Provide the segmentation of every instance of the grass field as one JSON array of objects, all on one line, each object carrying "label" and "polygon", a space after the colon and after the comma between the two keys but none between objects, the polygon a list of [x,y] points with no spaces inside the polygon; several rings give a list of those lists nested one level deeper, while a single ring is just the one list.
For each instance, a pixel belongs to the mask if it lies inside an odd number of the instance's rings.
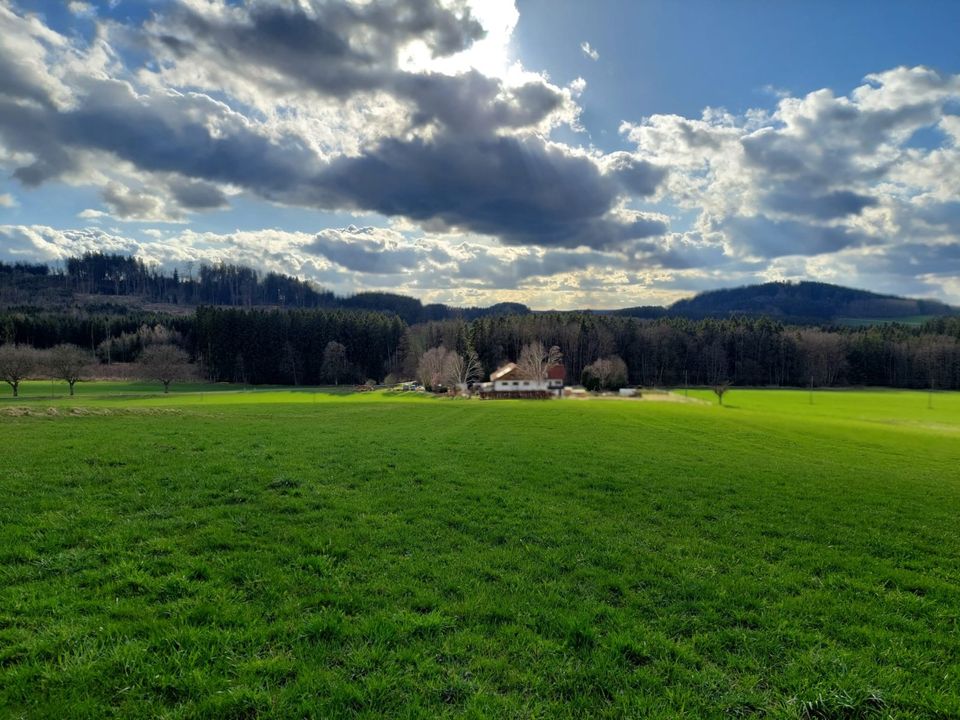
[{"label": "grass field", "polygon": [[149,386],[87,384],[76,398],[49,399],[50,384],[27,384],[23,398],[0,400],[0,715],[18,718],[337,718],[341,717],[652,718],[960,718],[960,395],[901,392],[815,392],[731,390],[724,404],[611,401],[482,402],[388,395],[182,386],[166,398]]}]

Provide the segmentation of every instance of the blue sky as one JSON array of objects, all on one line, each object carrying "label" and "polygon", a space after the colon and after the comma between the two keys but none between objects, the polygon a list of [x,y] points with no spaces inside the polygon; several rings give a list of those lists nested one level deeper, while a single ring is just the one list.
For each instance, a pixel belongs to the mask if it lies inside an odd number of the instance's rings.
[{"label": "blue sky", "polygon": [[813,279],[960,303],[960,58],[953,35],[960,24],[960,2],[561,2],[557,0],[317,2],[313,0],[107,0],[83,2],[0,0],[0,172],[0,259],[56,261],[85,250],[130,252],[167,267],[225,260],[296,274],[343,293],[366,289],[394,290],[432,301],[475,305],[517,300],[538,308],[608,307],[669,302],[702,289],[782,279]]},{"label": "blue sky", "polygon": [[[520,0],[520,18],[515,35],[517,50],[529,66],[545,69],[558,80],[584,76],[589,89],[584,98],[584,122],[601,141],[603,130],[614,144],[616,130],[622,120],[661,112],[697,117],[706,106],[722,106],[734,112],[770,105],[770,90],[783,90],[798,96],[827,86],[843,93],[860,84],[865,75],[901,65],[926,65],[949,72],[960,71],[960,58],[955,33],[960,24],[960,4],[953,2],[885,2],[881,0],[806,0],[802,2],[763,2],[759,0],[694,0],[674,1],[606,0],[596,3],[559,3],[552,0]],[[595,63],[576,51],[582,41],[590,42],[601,56]]]}]

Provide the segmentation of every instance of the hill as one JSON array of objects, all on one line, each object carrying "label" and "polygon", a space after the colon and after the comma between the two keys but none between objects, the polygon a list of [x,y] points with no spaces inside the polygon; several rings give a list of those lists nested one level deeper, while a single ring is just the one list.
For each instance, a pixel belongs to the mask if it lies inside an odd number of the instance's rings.
[{"label": "hill", "polygon": [[800,323],[820,323],[870,320],[885,321],[902,319],[914,321],[918,318],[956,314],[959,310],[939,301],[906,298],[818,282],[776,282],[703,292],[690,299],[681,300],[666,308],[659,308],[646,306],[615,311],[617,315],[645,318],[668,316],[679,316],[697,319],[738,315],[767,316],[785,321]]}]

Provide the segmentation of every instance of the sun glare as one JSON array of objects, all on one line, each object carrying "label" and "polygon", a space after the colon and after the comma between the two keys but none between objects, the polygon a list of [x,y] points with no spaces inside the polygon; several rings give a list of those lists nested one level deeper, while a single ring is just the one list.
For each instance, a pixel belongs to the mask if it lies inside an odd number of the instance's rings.
[{"label": "sun glare", "polygon": [[485,29],[485,37],[472,44],[467,50],[448,57],[434,58],[425,43],[418,41],[408,46],[400,63],[402,69],[411,72],[436,72],[454,75],[473,69],[487,76],[508,80],[515,60],[512,56],[511,47],[512,34],[519,18],[519,14],[512,0],[474,0],[468,4],[471,13]]}]

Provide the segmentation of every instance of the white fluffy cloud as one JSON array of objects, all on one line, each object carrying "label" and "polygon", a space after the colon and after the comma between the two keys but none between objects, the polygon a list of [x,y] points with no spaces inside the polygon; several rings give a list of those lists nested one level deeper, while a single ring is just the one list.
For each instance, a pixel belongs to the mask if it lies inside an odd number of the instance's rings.
[{"label": "white fluffy cloud", "polygon": [[96,8],[91,3],[80,0],[69,0],[67,7],[72,14],[79,17],[88,18],[94,17],[96,14]]},{"label": "white fluffy cloud", "polygon": [[[636,145],[635,156],[670,170],[662,192],[680,207],[696,212],[695,233],[724,245],[728,262],[763,261],[771,274],[784,270],[770,259],[791,257],[822,258],[814,275],[812,263],[793,263],[799,276],[824,277],[832,258],[853,272],[839,274],[839,280],[874,285],[869,279],[883,265],[883,272],[923,279],[908,285],[916,292],[950,294],[944,283],[955,270],[949,263],[927,263],[923,258],[960,247],[960,208],[955,199],[960,186],[957,102],[960,98],[960,76],[944,75],[925,67],[901,68],[870,75],[846,97],[824,89],[799,98],[783,97],[772,110],[753,110],[740,117],[709,108],[700,119],[661,114],[621,126],[624,137]],[[943,143],[933,148],[916,147],[911,141],[919,130],[934,129],[942,133]]]}]

